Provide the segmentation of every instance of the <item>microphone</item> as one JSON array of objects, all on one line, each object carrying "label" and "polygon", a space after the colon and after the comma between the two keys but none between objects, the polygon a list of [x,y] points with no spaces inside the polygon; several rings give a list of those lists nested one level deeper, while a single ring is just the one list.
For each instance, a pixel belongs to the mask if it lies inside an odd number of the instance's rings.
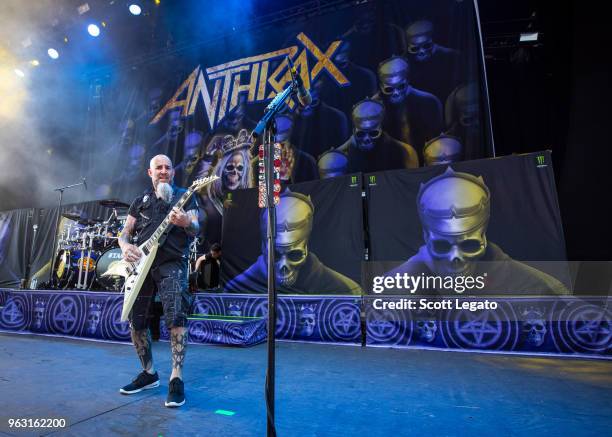
[{"label": "microphone", "polygon": [[294,80],[297,84],[297,95],[299,103],[303,106],[309,106],[312,102],[312,97],[309,91],[305,87],[301,75],[297,74],[297,70],[290,58],[287,55],[287,60],[290,70],[292,76]]},{"label": "microphone", "polygon": [[84,178],[86,177],[82,178],[83,184],[85,189],[87,190],[86,178]]}]

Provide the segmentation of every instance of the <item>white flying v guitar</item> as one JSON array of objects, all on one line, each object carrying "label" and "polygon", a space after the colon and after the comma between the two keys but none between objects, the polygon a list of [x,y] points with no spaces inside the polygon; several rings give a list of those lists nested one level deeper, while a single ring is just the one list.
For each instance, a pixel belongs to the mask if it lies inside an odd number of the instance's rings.
[{"label": "white flying v guitar", "polygon": [[[128,262],[124,260],[114,262],[102,276],[121,276],[125,278],[124,289],[124,299],[121,317],[121,321],[128,321],[128,316],[155,258],[158,249],[160,245],[160,239],[171,225],[169,213],[158,227],[150,238],[139,246],[142,255],[138,261],[134,262]],[[220,177],[217,176],[211,176],[195,180],[174,206],[180,209],[184,206],[194,192],[213,182]]]}]

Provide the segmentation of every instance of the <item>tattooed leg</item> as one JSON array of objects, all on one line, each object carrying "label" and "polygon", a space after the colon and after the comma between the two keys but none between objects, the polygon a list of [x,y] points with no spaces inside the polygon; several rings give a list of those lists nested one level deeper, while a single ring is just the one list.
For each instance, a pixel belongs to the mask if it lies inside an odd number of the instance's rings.
[{"label": "tattooed leg", "polygon": [[177,377],[182,378],[182,369],[184,364],[186,351],[187,339],[187,332],[185,327],[171,327],[171,340],[172,362],[172,372],[170,379]]},{"label": "tattooed leg", "polygon": [[143,369],[149,373],[154,375],[155,371],[153,364],[151,335],[149,329],[137,330],[131,329],[131,337],[137,353],[142,365]]}]

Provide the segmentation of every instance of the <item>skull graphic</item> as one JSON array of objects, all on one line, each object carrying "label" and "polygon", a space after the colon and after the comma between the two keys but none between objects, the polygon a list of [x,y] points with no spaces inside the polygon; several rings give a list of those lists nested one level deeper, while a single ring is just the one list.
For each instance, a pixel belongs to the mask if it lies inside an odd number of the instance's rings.
[{"label": "skull graphic", "polygon": [[430,257],[429,266],[436,274],[455,276],[473,274],[476,268],[476,262],[485,254],[487,246],[486,231],[490,213],[490,193],[482,178],[465,173],[454,172],[450,166],[444,173],[421,185],[417,198],[417,205],[423,229],[424,240]]},{"label": "skull graphic", "polygon": [[462,144],[457,138],[446,135],[441,135],[428,141],[425,145],[423,149],[424,160],[426,165],[436,165],[449,164],[462,160]]},{"label": "skull graphic", "polygon": [[244,173],[246,164],[243,155],[239,151],[235,151],[226,162],[222,172],[222,183],[225,190],[232,191],[239,188],[243,173]]},{"label": "skull graphic", "polygon": [[348,158],[344,153],[334,150],[330,151],[326,152],[320,156],[317,162],[320,178],[322,179],[334,177],[346,174],[348,163]]},{"label": "skull graphic", "polygon": [[34,307],[34,327],[37,329],[41,329],[44,319],[44,317],[46,309],[46,301],[40,299],[36,299]]},{"label": "skull graphic", "polygon": [[480,120],[480,94],[478,85],[474,83],[468,83],[459,86],[449,95],[445,104],[445,118],[448,126],[453,126],[466,133],[475,133],[479,132],[481,123]]},{"label": "skull graphic", "polygon": [[407,53],[409,57],[417,62],[426,62],[430,60],[435,50],[435,45],[432,39],[433,30],[433,26],[431,22],[425,20],[421,20],[413,23],[406,28]]},{"label": "skull graphic", "polygon": [[334,55],[334,64],[342,70],[347,68],[350,62],[350,55],[351,45],[349,41],[343,41],[338,49]]},{"label": "skull graphic", "polygon": [[229,303],[229,304],[227,312],[227,315],[231,316],[240,317],[242,316],[242,303],[237,301],[233,301]]},{"label": "skull graphic", "polygon": [[246,100],[244,95],[241,95],[235,109],[223,119],[221,125],[223,129],[235,135],[243,126],[244,119],[246,114]]},{"label": "skull graphic", "polygon": [[102,309],[102,303],[92,302],[89,307],[87,317],[87,333],[91,335],[95,334],[100,321]]},{"label": "skull graphic", "polygon": [[434,342],[437,332],[437,325],[435,320],[417,320],[416,322],[417,334],[419,339],[428,343]]},{"label": "skull graphic", "polygon": [[304,337],[308,337],[312,336],[316,327],[317,320],[316,319],[316,305],[300,305],[298,308],[299,312],[299,316],[298,329],[299,327],[298,335]]},{"label": "skull graphic", "polygon": [[355,105],[352,110],[353,132],[353,142],[358,149],[364,151],[370,151],[374,149],[376,142],[383,135],[382,124],[384,117],[384,106],[380,102],[369,99],[365,99]]},{"label": "skull graphic", "polygon": [[546,323],[544,319],[544,312],[537,308],[531,308],[526,310],[522,313],[524,320],[522,324],[522,331],[525,342],[530,346],[539,347],[544,343],[546,334],[547,332]]},{"label": "skull graphic", "polygon": [[293,121],[290,115],[284,114],[280,114],[275,117],[276,130],[275,137],[275,142],[280,143],[284,143],[288,142],[291,136],[292,131],[293,127]]},{"label": "skull graphic", "polygon": [[384,99],[386,103],[393,105],[397,105],[403,102],[410,91],[411,87],[408,81],[409,65],[404,58],[395,56],[380,63],[378,69],[379,87]]},{"label": "skull graphic", "polygon": [[[280,202],[276,210],[277,217],[275,251],[275,269],[276,279],[282,287],[292,287],[299,277],[300,270],[307,260],[308,256],[308,242],[312,228],[314,207],[309,197],[298,193],[287,191],[281,195]],[[267,250],[265,237],[267,225],[267,215],[264,210],[261,220],[262,252],[267,258]]]},{"label": "skull graphic", "polygon": [[169,139],[173,141],[177,140],[179,134],[183,131],[184,127],[183,121],[181,117],[181,110],[176,110],[169,112],[169,125],[167,133]]}]

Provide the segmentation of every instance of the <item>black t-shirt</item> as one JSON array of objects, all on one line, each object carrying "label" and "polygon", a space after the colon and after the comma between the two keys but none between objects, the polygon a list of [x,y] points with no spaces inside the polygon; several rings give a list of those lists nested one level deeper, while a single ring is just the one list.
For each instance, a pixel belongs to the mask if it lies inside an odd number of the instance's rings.
[{"label": "black t-shirt", "polygon": [[[157,198],[152,188],[149,189],[133,201],[127,213],[136,218],[135,231],[136,240],[135,244],[139,245],[143,243],[152,236],[172,208],[186,191],[185,189],[173,187],[173,198],[170,205],[162,200]],[[188,256],[191,238],[182,227],[170,225],[170,230],[165,241],[159,249],[156,258],[156,264]],[[198,206],[192,195],[183,207],[184,211],[194,210],[197,212]]]}]

